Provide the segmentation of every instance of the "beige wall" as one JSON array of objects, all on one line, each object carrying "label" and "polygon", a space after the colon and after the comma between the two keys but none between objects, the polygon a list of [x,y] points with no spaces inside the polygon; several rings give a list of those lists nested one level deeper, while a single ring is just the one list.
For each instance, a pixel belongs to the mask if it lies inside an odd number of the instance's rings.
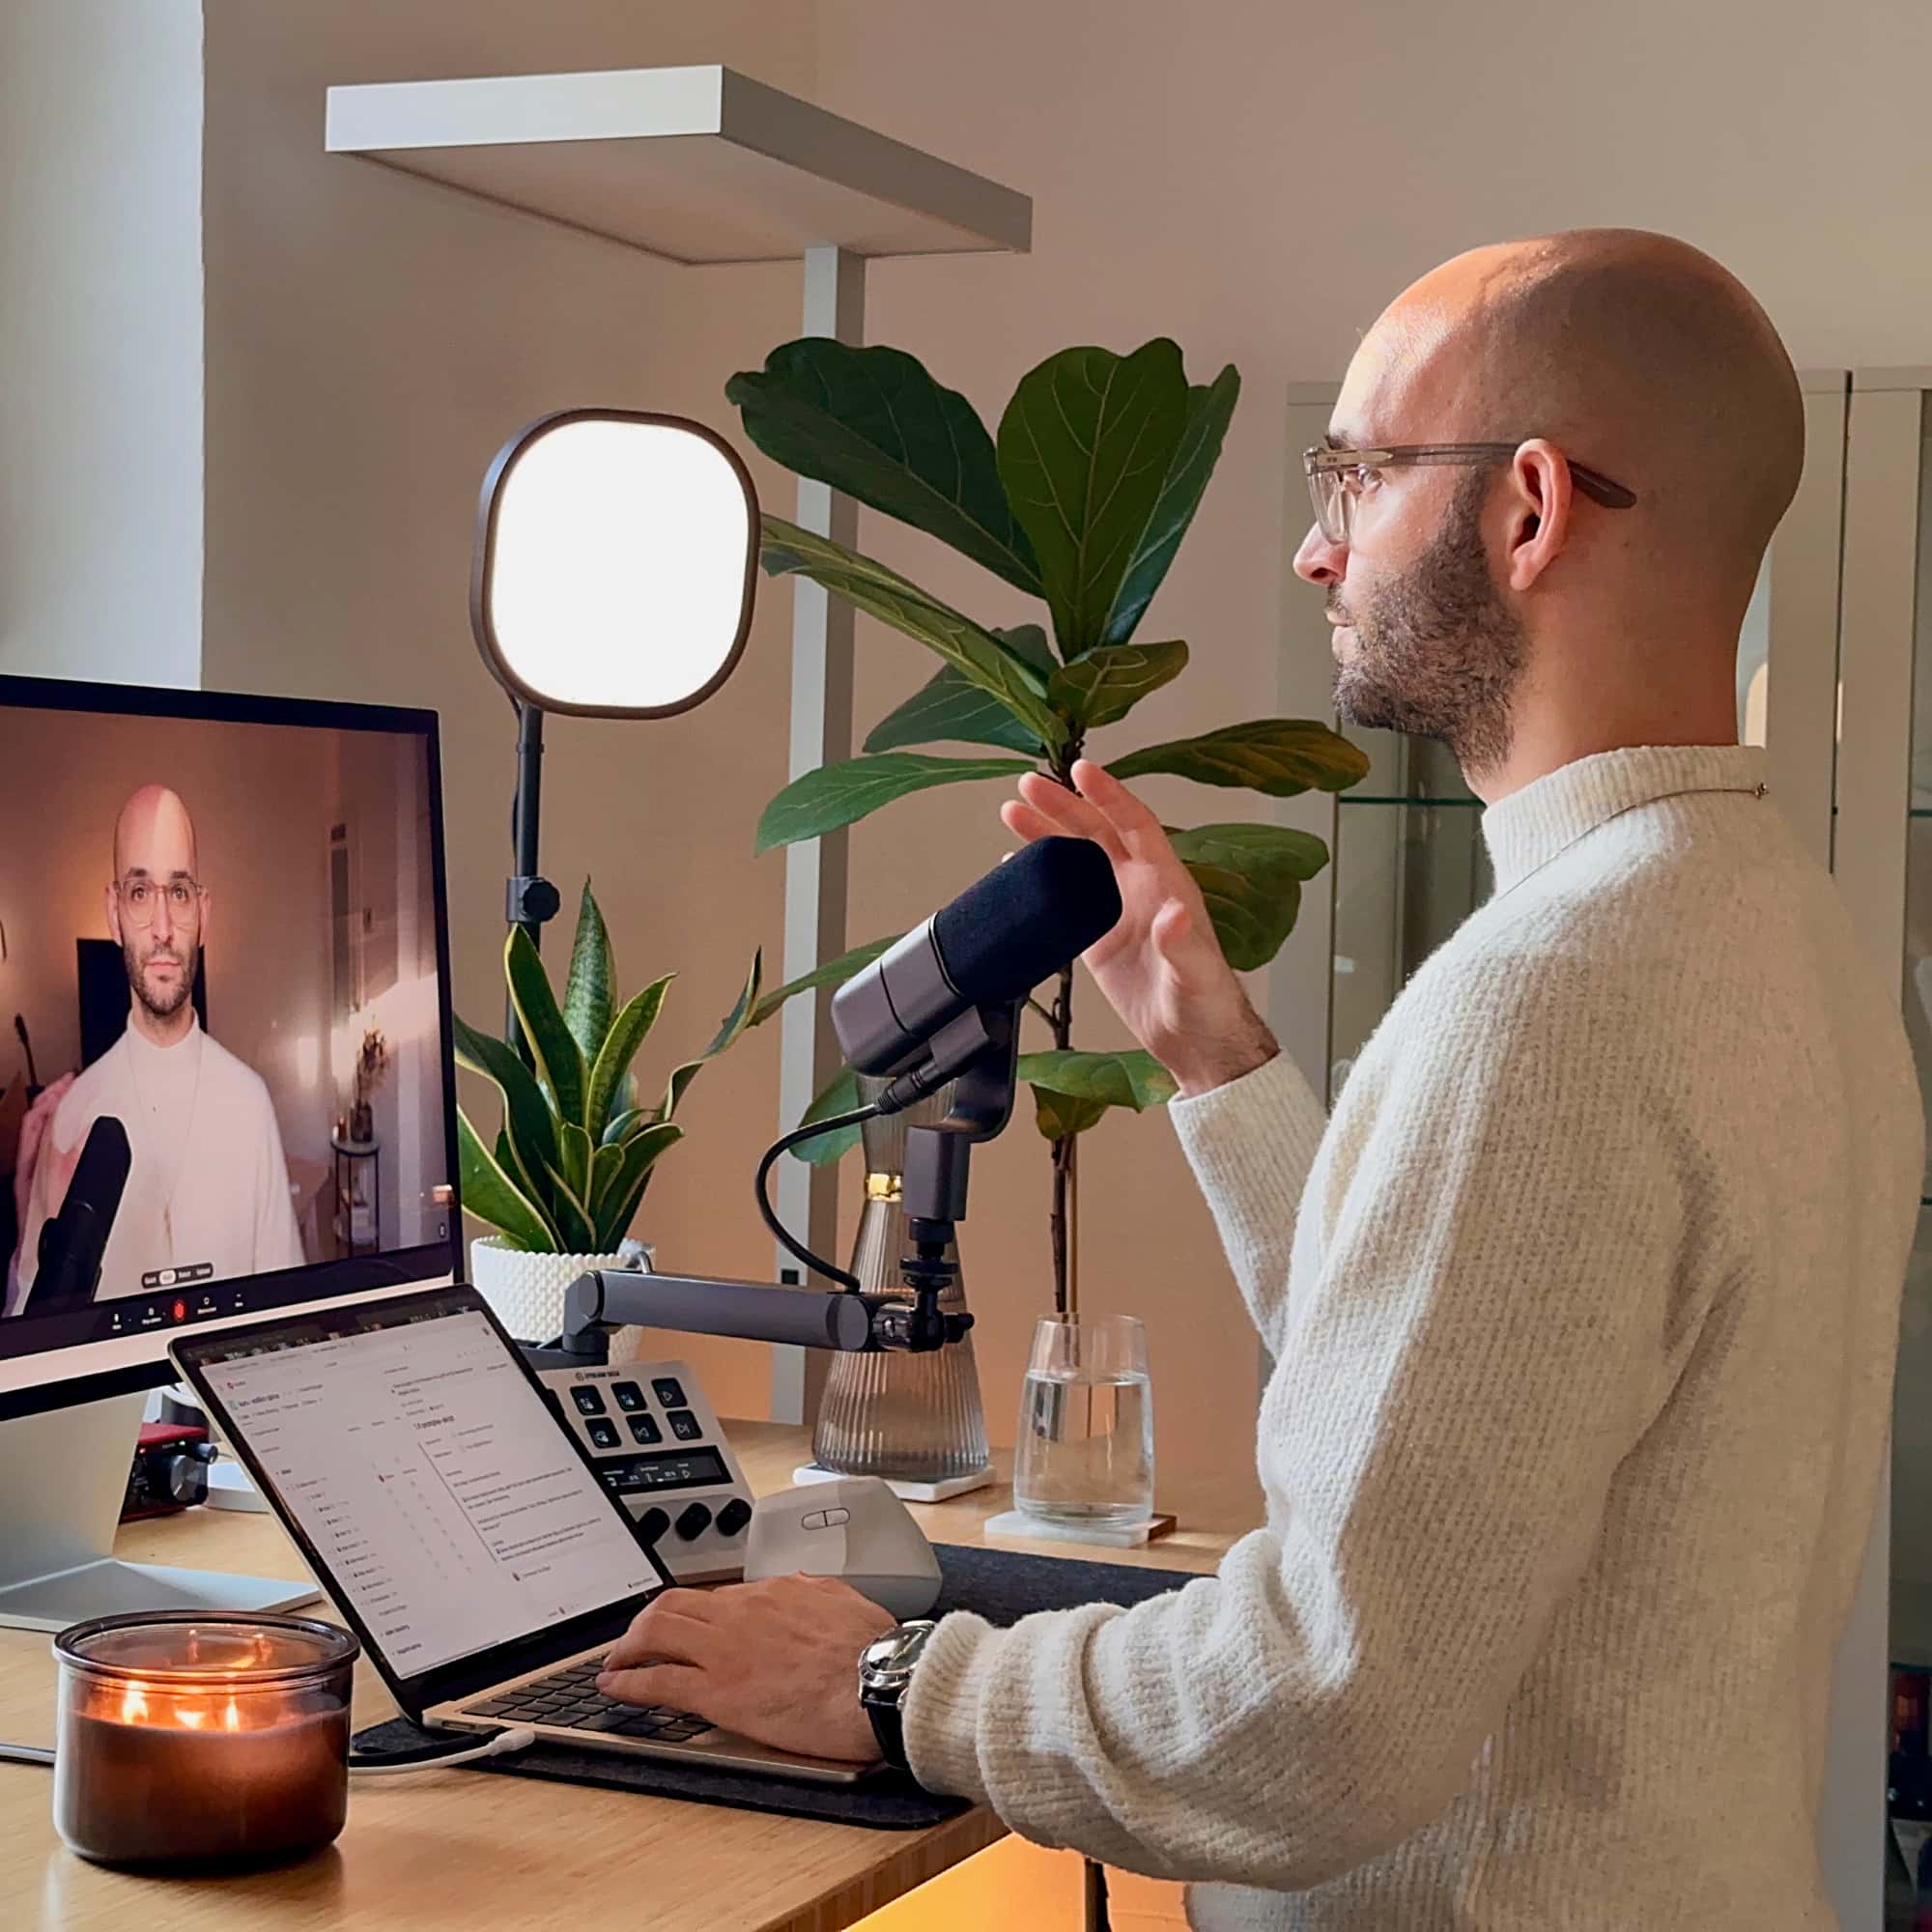
[{"label": "beige wall", "polygon": [[199,670],[202,512],[201,17],[195,0],[5,0],[0,18],[0,671],[192,686]]},{"label": "beige wall", "polygon": [[[685,411],[731,429],[719,386],[796,328],[795,270],[680,270],[320,151],[321,88],[329,81],[721,58],[1035,195],[1032,256],[880,263],[869,271],[869,336],[914,349],[992,416],[1032,361],[1067,343],[1178,336],[1198,378],[1233,358],[1247,385],[1219,475],[1146,634],[1188,638],[1196,664],[1117,736],[1168,735],[1276,708],[1286,529],[1300,519],[1280,421],[1288,383],[1334,375],[1382,300],[1446,252],[1498,235],[1594,221],[1663,226],[1715,250],[1757,289],[1806,364],[1925,361],[1932,329],[1932,238],[1919,128],[1932,29],[1919,0],[1879,0],[1827,14],[1790,0],[1550,9],[1531,19],[1494,0],[1437,10],[1379,0],[1345,9],[1128,0],[983,0],[970,8],[881,0],[754,6],[286,4],[208,6],[208,681],[439,703],[446,720],[459,1003],[472,1018],[491,1017],[511,742],[508,709],[485,683],[468,641],[463,594],[475,481],[500,437],[539,410],[591,398]],[[783,775],[786,593],[768,590],[744,669],[711,706],[665,727],[557,724],[547,793],[549,864],[566,888],[596,872],[628,980],[673,966],[683,975],[665,1027],[681,1047],[701,1042],[753,944],[777,950],[781,862],[749,858],[756,810]],[[1162,1460],[1223,1473],[1233,1507],[1249,1507],[1255,1346],[1165,1123],[1113,1118],[1087,1144],[1084,1234],[1088,1304],[1137,1309],[1151,1322]],[[771,1257],[749,1208],[748,1175],[773,1125],[776,1038],[768,1032],[707,1075],[640,1225],[674,1264],[759,1275]],[[1047,1300],[1044,1150],[1017,1129],[980,1161],[966,1249],[993,1431],[1008,1436],[1027,1330]],[[992,793],[945,792],[902,804],[854,836],[854,938],[907,924],[1001,850]],[[990,620],[1018,615],[1012,592],[873,519],[861,540]],[[926,670],[901,641],[861,626],[861,729]],[[1305,1043],[1324,997],[1325,933],[1313,921],[1293,940],[1284,1023]],[[726,1409],[763,1398],[758,1351],[727,1344],[706,1368]],[[1164,813],[1198,821],[1251,803],[1175,785],[1154,795]],[[1328,668],[1317,657],[1288,670],[1295,709],[1324,709]],[[754,465],[768,503],[787,510],[789,487]]]}]

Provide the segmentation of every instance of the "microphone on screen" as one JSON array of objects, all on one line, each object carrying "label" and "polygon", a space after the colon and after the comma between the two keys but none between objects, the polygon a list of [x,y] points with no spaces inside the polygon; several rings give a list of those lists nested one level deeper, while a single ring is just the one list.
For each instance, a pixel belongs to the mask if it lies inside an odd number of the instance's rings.
[{"label": "microphone on screen", "polygon": [[[1122,908],[1111,863],[1099,846],[1087,839],[1057,837],[1037,840],[983,876],[840,988],[832,1001],[833,1026],[850,1065],[862,1073],[896,1077],[925,1060],[935,1036],[974,1009],[1015,1003],[1115,927]],[[910,1091],[895,1101],[890,1092],[880,1111],[895,1112],[920,1095]]]},{"label": "microphone on screen", "polygon": [[39,1243],[38,1271],[22,1312],[40,1314],[89,1303],[99,1284],[104,1253],[131,1166],[131,1150],[124,1125],[117,1117],[98,1116],[89,1131],[58,1212],[43,1223]]}]

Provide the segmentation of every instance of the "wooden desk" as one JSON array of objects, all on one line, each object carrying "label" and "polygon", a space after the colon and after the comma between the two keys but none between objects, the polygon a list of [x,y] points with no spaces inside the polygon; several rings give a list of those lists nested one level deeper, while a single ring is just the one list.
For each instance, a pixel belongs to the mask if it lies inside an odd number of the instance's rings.
[{"label": "wooden desk", "polygon": [[[1005,1829],[983,1808],[924,1832],[887,1833],[461,1770],[355,1782],[347,1832],[330,1851],[284,1870],[219,1880],[139,1878],[97,1868],[68,1854],[51,1830],[48,1772],[0,1763],[0,1924],[18,1932],[231,1932],[325,1927],[349,1932],[461,1932],[512,1923],[522,1932],[571,1932],[611,1921],[666,1932],[836,1932],[999,1839]],[[128,1559],[267,1575],[301,1576],[300,1561],[270,1517],[198,1510],[124,1528],[116,1551]],[[51,1742],[54,1674],[45,1635],[0,1630],[0,1735],[16,1744]],[[1209,1572],[1240,1526],[1182,1529],[1142,1552],[1027,1543],[1011,1547],[1076,1557]],[[768,1422],[727,1425],[752,1485],[759,1493],[787,1487],[806,1451],[803,1432]],[[935,1543],[980,1544],[984,1519],[1010,1504],[1006,1485],[913,1511]],[[366,1661],[359,1668],[355,1715],[358,1728],[394,1714],[394,1704]],[[1189,1522],[1212,1523],[1209,1513],[1163,1496]]]}]

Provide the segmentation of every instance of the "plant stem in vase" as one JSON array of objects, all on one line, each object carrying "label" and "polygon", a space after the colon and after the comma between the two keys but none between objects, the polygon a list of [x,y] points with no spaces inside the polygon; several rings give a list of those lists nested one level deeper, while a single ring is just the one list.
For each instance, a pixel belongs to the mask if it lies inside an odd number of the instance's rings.
[{"label": "plant stem in vase", "polygon": [[[1077,1134],[1070,1133],[1051,1143],[1052,1181],[1050,1231],[1056,1313],[1069,1317],[1077,1307],[1077,1284],[1069,1236],[1071,1221],[1077,1212]],[[1053,1043],[1057,1049],[1067,1050],[1071,1043],[1072,970],[1070,966],[1062,972],[1052,1013]]]}]

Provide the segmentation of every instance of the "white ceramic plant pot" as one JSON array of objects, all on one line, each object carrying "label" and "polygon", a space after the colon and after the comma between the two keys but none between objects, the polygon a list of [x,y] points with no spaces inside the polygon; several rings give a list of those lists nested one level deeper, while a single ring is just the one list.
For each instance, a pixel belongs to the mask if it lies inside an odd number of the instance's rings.
[{"label": "white ceramic plant pot", "polygon": [[[626,1239],[618,1253],[593,1256],[528,1252],[513,1248],[499,1236],[473,1238],[470,1249],[471,1280],[512,1337],[524,1342],[546,1343],[561,1333],[567,1290],[582,1274],[593,1270],[650,1267],[650,1250],[642,1243]],[[612,1338],[612,1359],[630,1359],[640,1331],[622,1330]]]}]

